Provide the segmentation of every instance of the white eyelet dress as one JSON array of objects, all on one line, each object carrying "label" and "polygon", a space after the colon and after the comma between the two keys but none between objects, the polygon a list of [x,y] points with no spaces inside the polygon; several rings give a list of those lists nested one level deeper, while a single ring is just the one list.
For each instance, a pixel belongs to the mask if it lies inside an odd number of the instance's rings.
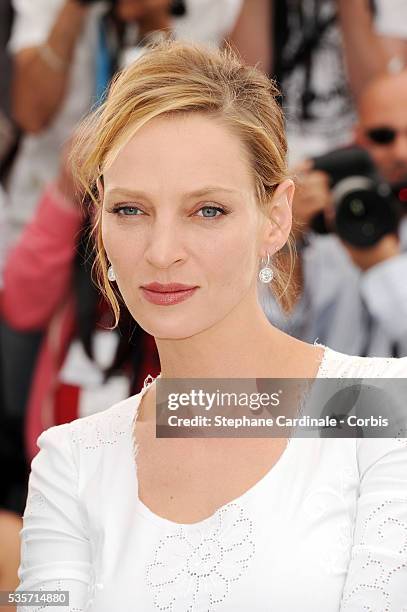
[{"label": "white eyelet dress", "polygon": [[[156,515],[138,499],[132,428],[139,403],[149,384],[142,391],[105,411],[48,429],[38,439],[40,451],[33,461],[21,540],[20,590],[69,590],[70,608],[19,606],[18,611],[77,612],[165,612],[407,612],[407,438],[292,438],[278,462],[258,483],[206,519],[194,524],[178,524]],[[407,359],[367,358],[348,356],[327,348],[317,377],[407,378]]]}]

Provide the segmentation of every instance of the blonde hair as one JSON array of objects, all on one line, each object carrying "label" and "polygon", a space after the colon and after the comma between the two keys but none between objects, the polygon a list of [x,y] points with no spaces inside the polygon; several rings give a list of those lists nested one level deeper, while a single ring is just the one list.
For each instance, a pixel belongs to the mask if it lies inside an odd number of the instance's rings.
[{"label": "blonde hair", "polygon": [[[108,262],[101,235],[101,203],[98,195],[97,180],[102,180],[103,171],[113,160],[125,143],[146,123],[153,118],[178,113],[205,113],[220,119],[240,138],[248,152],[259,207],[277,224],[268,208],[270,199],[278,185],[288,176],[287,163],[287,145],[282,111],[276,100],[279,92],[274,82],[256,68],[245,65],[230,45],[218,49],[203,45],[167,39],[156,43],[150,43],[146,52],[127,68],[117,74],[111,84],[105,101],[85,119],[78,132],[72,154],[73,170],[85,190],[85,199],[93,203],[93,231],[96,251],[94,269],[97,283],[112,307],[117,324],[120,312],[119,296],[112,287],[107,276]],[[288,272],[285,258],[279,252],[273,256],[274,281],[270,286],[281,304],[291,279],[295,260],[295,244],[291,234],[286,245],[290,263]]]}]

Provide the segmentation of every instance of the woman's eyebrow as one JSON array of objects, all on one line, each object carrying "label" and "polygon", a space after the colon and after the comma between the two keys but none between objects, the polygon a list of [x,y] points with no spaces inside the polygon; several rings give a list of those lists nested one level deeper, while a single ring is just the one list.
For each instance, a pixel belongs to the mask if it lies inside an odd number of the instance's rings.
[{"label": "woman's eyebrow", "polygon": [[[106,198],[121,197],[126,197],[135,198],[140,197],[148,199],[151,199],[151,196],[145,192],[138,190],[132,190],[118,187],[107,191],[106,194]],[[208,194],[218,192],[234,193],[238,193],[238,190],[226,187],[220,186],[204,186],[202,188],[185,193],[184,196],[185,198],[190,197],[197,197]]]}]

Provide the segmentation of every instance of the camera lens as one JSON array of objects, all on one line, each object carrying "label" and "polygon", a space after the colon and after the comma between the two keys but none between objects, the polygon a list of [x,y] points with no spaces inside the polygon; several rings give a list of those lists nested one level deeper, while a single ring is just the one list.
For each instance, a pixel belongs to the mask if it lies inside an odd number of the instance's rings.
[{"label": "camera lens", "polygon": [[349,186],[349,191],[341,193],[341,199],[338,203],[335,225],[337,234],[348,243],[358,247],[365,248],[373,246],[386,234],[395,230],[398,223],[398,218],[390,200],[382,196],[377,186],[363,184],[361,179],[360,184]]}]

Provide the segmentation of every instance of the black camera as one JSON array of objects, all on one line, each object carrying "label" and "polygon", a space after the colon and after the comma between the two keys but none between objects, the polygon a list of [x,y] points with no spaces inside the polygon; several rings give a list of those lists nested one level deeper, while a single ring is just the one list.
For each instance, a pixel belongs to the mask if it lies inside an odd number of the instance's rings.
[{"label": "black camera", "polygon": [[[186,11],[186,7],[185,0],[172,0],[170,7],[170,14],[174,16],[181,16],[185,15]],[[101,0],[77,0],[83,5],[87,5],[94,4]],[[117,3],[117,0],[109,0],[109,4],[113,6]]]},{"label": "black camera", "polygon": [[381,178],[370,156],[365,150],[358,147],[350,147],[332,151],[323,155],[313,158],[314,169],[326,172],[330,178],[330,184],[335,212],[333,227],[328,227],[323,212],[316,214],[310,224],[312,230],[320,234],[334,232],[347,243],[360,248],[368,248],[373,246],[386,234],[397,233],[399,224],[403,215],[407,213],[407,182],[394,185],[390,185]]}]

